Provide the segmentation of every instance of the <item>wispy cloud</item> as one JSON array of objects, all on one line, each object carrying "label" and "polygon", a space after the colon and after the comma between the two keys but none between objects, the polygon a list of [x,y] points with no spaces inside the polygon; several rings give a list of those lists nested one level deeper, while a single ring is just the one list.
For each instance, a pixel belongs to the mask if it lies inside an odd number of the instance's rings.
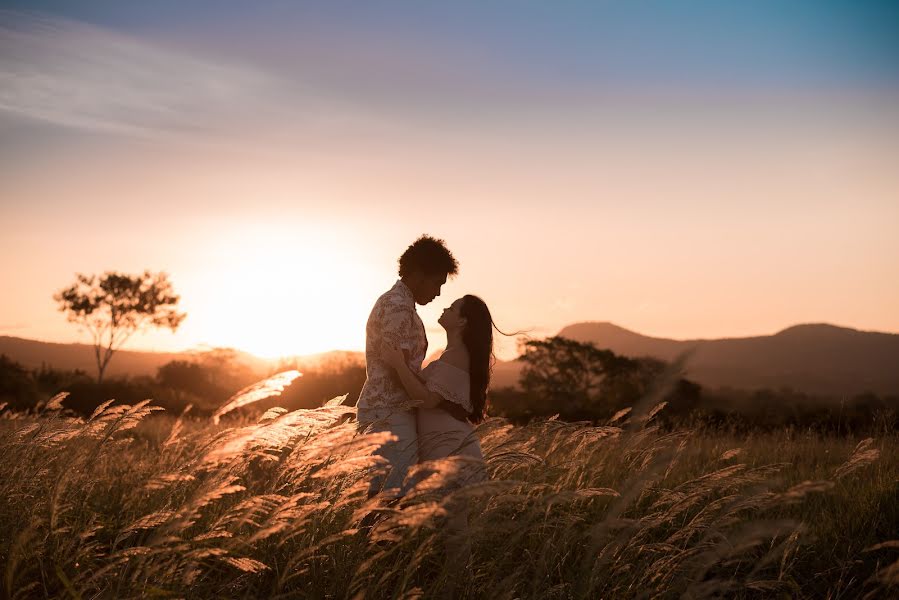
[{"label": "wispy cloud", "polygon": [[96,131],[144,135],[204,130],[228,121],[247,117],[257,111],[259,99],[272,98],[277,82],[263,72],[245,65],[226,64],[194,56],[95,26],[49,16],[0,10],[0,111],[69,127]]}]

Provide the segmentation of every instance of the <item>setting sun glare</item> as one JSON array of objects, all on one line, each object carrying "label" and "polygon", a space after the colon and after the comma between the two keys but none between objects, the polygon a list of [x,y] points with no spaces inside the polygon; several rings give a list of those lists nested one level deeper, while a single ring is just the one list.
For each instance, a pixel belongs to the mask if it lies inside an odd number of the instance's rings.
[{"label": "setting sun glare", "polygon": [[361,281],[361,266],[339,252],[332,240],[330,244],[292,233],[268,230],[249,235],[242,231],[239,243],[222,240],[213,245],[211,264],[205,264],[203,270],[184,280],[185,306],[191,308],[193,337],[212,345],[235,347],[265,358],[273,358],[363,346],[366,310],[358,296],[347,293],[347,282]]}]

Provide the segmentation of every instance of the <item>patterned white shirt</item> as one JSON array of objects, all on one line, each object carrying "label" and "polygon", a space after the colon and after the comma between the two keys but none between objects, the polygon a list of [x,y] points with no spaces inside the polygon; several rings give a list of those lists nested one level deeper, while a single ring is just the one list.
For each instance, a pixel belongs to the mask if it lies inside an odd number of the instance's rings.
[{"label": "patterned white shirt", "polygon": [[401,279],[392,288],[378,298],[370,314],[366,327],[366,368],[367,378],[359,397],[357,408],[387,408],[407,410],[412,408],[412,402],[395,371],[381,357],[381,349],[385,343],[402,350],[411,371],[419,372],[427,350],[427,340],[424,326],[416,311],[413,294]]}]

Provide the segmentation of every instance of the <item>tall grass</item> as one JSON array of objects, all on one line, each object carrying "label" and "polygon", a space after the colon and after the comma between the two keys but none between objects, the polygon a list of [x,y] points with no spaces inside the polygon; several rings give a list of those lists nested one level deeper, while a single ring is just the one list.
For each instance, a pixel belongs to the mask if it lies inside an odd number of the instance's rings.
[{"label": "tall grass", "polygon": [[[0,423],[0,559],[5,597],[94,597],[491,598],[552,598],[763,597],[846,598],[887,596],[899,583],[899,438],[889,433],[861,440],[785,431],[754,436],[686,429],[662,432],[652,424],[653,410],[617,415],[615,422],[601,427],[547,420],[516,428],[496,417],[478,426],[490,479],[448,489],[445,483],[472,465],[459,456],[418,467],[414,491],[397,503],[386,497],[367,498],[368,472],[380,464],[373,452],[387,437],[356,434],[352,408],[333,402],[316,410],[271,409],[257,419],[232,416],[221,422],[160,415],[147,401],[133,406],[102,405],[88,420],[65,415],[58,397],[30,416],[6,412]],[[464,565],[447,553],[449,536],[464,537]],[[446,526],[462,506],[469,509],[468,529]],[[372,528],[359,527],[367,515],[378,515]]]}]

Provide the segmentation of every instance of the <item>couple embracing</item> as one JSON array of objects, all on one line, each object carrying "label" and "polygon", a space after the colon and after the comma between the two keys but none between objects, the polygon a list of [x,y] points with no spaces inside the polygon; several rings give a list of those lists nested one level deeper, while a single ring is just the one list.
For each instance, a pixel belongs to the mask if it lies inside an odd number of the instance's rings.
[{"label": "couple embracing", "polygon": [[390,432],[396,439],[383,445],[378,452],[388,463],[386,472],[371,478],[369,497],[381,492],[403,497],[411,485],[407,477],[410,467],[420,462],[458,456],[481,460],[483,456],[473,426],[485,418],[487,394],[493,357],[493,322],[486,304],[477,296],[467,295],[452,302],[437,321],[447,332],[447,346],[440,358],[421,369],[427,350],[427,340],[424,326],[416,310],[416,304],[425,305],[437,298],[448,277],[458,274],[458,263],[443,241],[424,235],[409,246],[399,259],[399,281],[376,301],[366,325],[366,379],[357,404],[357,416],[360,430],[367,432]]}]

